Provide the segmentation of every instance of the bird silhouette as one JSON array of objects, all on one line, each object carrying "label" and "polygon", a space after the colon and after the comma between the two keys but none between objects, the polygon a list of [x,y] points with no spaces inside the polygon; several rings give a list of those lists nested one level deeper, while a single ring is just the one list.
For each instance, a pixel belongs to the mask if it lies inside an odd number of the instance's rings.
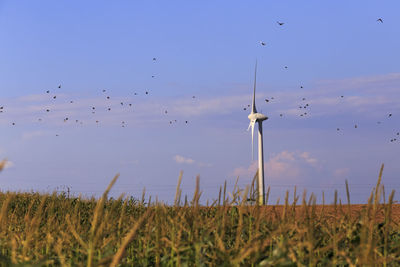
[{"label": "bird silhouette", "polygon": [[279,25],[280,26],[284,25],[284,23],[282,22],[277,21],[277,22]]},{"label": "bird silhouette", "polygon": [[383,22],[382,18],[378,18],[377,21],[378,22],[384,23]]},{"label": "bird silhouette", "polygon": [[263,46],[267,45],[266,44],[265,42],[261,41],[260,40],[260,44]]}]

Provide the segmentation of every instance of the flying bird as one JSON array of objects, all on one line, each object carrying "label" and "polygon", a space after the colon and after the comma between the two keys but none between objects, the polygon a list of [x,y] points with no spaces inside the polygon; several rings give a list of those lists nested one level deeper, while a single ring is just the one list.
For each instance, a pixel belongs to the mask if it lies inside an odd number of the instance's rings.
[{"label": "flying bird", "polygon": [[377,21],[378,22],[384,23],[383,22],[382,18],[378,18]]},{"label": "flying bird", "polygon": [[284,23],[282,22],[277,21],[277,22],[279,25],[280,26],[284,25]]},{"label": "flying bird", "polygon": [[61,88],[61,85],[59,85],[58,88]]},{"label": "flying bird", "polygon": [[261,41],[260,40],[260,44],[263,46],[267,45],[266,44],[265,42]]}]

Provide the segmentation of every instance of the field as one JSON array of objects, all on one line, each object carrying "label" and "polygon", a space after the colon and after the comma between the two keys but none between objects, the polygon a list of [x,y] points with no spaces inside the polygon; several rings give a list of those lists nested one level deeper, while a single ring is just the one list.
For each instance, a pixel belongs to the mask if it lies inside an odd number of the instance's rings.
[{"label": "field", "polygon": [[141,200],[121,197],[117,199],[108,198],[108,193],[118,177],[114,178],[100,199],[84,199],[61,194],[18,193],[6,192],[0,193],[0,261],[2,266],[137,266],[335,266],[358,266],[362,265],[391,266],[400,266],[400,205],[393,203],[394,191],[384,200],[380,174],[378,182],[365,205],[352,205],[345,200],[336,198],[333,204],[317,205],[315,196],[304,194],[296,197],[294,203],[289,203],[287,193],[283,205],[273,205],[261,206],[252,204],[247,200],[255,197],[254,185],[242,190],[236,187],[230,195],[223,186],[217,199],[207,206],[198,204],[202,192],[198,186],[192,198],[182,197],[178,182],[174,206],[153,202],[143,196]]}]

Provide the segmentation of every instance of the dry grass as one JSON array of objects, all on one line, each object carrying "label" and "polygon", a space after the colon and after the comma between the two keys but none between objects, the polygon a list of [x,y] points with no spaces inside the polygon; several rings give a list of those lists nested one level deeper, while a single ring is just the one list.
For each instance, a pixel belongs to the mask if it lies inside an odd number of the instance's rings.
[{"label": "dry grass", "polygon": [[141,201],[131,198],[110,199],[107,194],[119,176],[114,178],[100,199],[69,198],[66,194],[43,195],[35,193],[0,193],[0,261],[2,265],[79,266],[290,266],[358,266],[362,265],[393,266],[400,265],[399,205],[393,205],[394,192],[381,204],[381,175],[366,205],[351,205],[349,194],[347,203],[343,205],[337,197],[332,205],[316,205],[316,196],[304,193],[301,199],[295,194],[294,203],[288,203],[288,192],[284,205],[266,206],[253,205],[246,200],[256,198],[254,185],[242,190],[236,187],[227,198],[226,186],[220,190],[219,198],[207,207],[199,204],[201,193],[199,186],[190,201],[186,196],[183,201],[180,188],[181,174],[177,187],[174,206],[168,206],[161,203],[151,203],[143,196]]},{"label": "dry grass", "polygon": [[0,160],[0,172],[4,169],[7,162],[6,160],[2,160],[1,162]]}]

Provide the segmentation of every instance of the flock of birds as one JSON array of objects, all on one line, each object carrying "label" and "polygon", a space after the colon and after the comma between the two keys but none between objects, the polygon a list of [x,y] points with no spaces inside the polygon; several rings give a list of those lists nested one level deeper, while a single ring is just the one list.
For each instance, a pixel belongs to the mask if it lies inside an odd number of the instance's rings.
[{"label": "flock of birds", "polygon": [[[309,103],[304,103],[306,104],[300,104],[298,107],[301,111],[299,115],[300,117],[304,117],[308,115],[309,113],[305,110],[309,110]],[[396,138],[400,138],[400,132],[396,132],[393,138],[390,139],[390,142],[395,142],[399,140]],[[274,97],[270,97],[270,99],[266,98],[264,102],[268,103],[272,100],[274,100]],[[278,21],[277,22],[278,26],[282,26],[286,23]],[[261,46],[265,46],[268,44],[264,41],[260,41]],[[375,21],[382,23],[383,23],[383,18],[379,18]],[[249,108],[250,108],[250,105],[248,105],[242,109],[245,111]],[[392,113],[388,113],[388,118],[392,117]],[[356,123],[354,126],[355,130],[356,128],[357,130],[358,126]],[[336,128],[336,131],[341,131],[341,128]],[[302,101],[303,101],[307,100],[303,96]],[[280,117],[283,117],[283,113],[279,114]],[[284,65],[284,69],[288,69],[288,67]],[[344,95],[341,95],[340,98],[344,98]],[[381,124],[381,121],[378,121],[377,124]],[[301,89],[303,89],[303,86],[300,86]]]},{"label": "flock of birds", "polygon": [[[57,94],[61,93],[62,84],[60,84],[53,90],[46,90],[44,93],[50,95],[49,100],[53,102],[57,100]],[[110,103],[105,106],[107,106],[104,111],[111,112],[113,108],[111,104],[111,97],[106,89],[101,90],[106,101],[110,101]],[[94,106],[90,106],[89,109],[93,115],[101,108]],[[119,105],[121,107],[126,106],[131,108],[133,105],[132,103],[120,102]],[[64,123],[71,121],[73,121],[68,115],[63,118]],[[44,113],[50,113],[52,110],[48,107],[43,107]],[[178,123],[178,119],[174,119],[168,121],[170,125]],[[74,119],[75,123],[82,125],[84,122],[82,120]],[[5,106],[0,106],[0,113],[4,113],[6,109],[5,110]],[[121,121],[121,127],[126,127],[127,125],[126,121]],[[74,100],[69,100],[68,104],[75,104]],[[93,121],[98,125],[101,121],[97,119]],[[40,117],[37,120],[40,122],[44,121],[44,118]],[[144,91],[144,95],[149,95],[149,90]],[[139,93],[138,92],[134,92],[133,95],[138,97]],[[164,114],[168,114],[168,110],[166,108],[163,112]],[[184,120],[183,123],[188,125],[189,121],[188,120]],[[154,57],[151,61],[156,62],[158,59]],[[11,124],[13,126],[17,125],[14,120]],[[192,100],[196,98],[196,96],[192,96]],[[155,78],[155,74],[150,77]],[[60,136],[57,133],[56,136]]]},{"label": "flock of birds", "polygon": [[[307,102],[305,97],[302,97],[300,103],[298,104],[299,114],[300,117],[304,117],[309,116],[310,104]],[[50,100],[57,100],[57,90],[62,88],[61,84],[57,86],[55,91],[46,90],[45,93],[51,95]],[[109,96],[107,90],[103,89],[101,92],[103,93],[103,97],[107,100],[111,100],[110,94]],[[396,142],[400,136],[400,132],[396,132],[393,138],[390,139],[390,142]],[[122,108],[122,106],[133,107],[133,103],[128,103],[120,102],[119,104]],[[95,115],[98,108],[95,106],[91,106],[90,109],[91,113]],[[268,97],[270,98],[265,98],[265,102],[268,103],[272,102],[276,99],[273,97]],[[170,125],[178,123],[177,118],[172,120],[167,120]],[[70,117],[66,116],[62,119],[64,123],[71,121]],[[106,109],[107,112],[111,112],[113,110],[110,104]],[[0,113],[4,113],[5,109],[5,106],[0,106]],[[121,127],[126,127],[126,122],[121,120]],[[51,112],[50,108],[47,107],[43,109],[47,113]],[[83,121],[75,119],[75,123],[83,124]],[[278,26],[282,26],[286,23],[277,21]],[[264,41],[260,41],[262,46],[266,46],[268,44]],[[378,17],[377,22],[383,23],[383,19]],[[248,105],[242,109],[245,111],[251,106]],[[157,58],[153,56],[152,61],[156,63]],[[168,110],[164,109],[163,113],[168,115]],[[186,120],[182,122],[187,125],[190,121]],[[145,91],[143,95],[149,95],[149,91]],[[388,114],[388,118],[392,118],[393,113]],[[282,117],[285,115],[281,112],[278,117]],[[359,126],[355,123],[354,127],[356,130]],[[133,95],[137,96],[139,92],[134,92]],[[70,100],[69,103],[74,104],[74,100]],[[100,120],[95,120],[96,124],[100,123]],[[43,121],[43,118],[38,118],[38,121]],[[336,131],[341,131],[341,128],[336,128]],[[14,126],[17,124],[14,122],[10,123]],[[340,98],[343,99],[345,95],[341,95]],[[284,65],[284,69],[288,69],[288,67]],[[196,96],[192,96],[192,100],[196,98]],[[155,74],[150,77],[155,78]],[[376,123],[381,124],[381,120]],[[301,84],[300,89],[304,88]],[[57,133],[56,136],[60,136]]]}]

